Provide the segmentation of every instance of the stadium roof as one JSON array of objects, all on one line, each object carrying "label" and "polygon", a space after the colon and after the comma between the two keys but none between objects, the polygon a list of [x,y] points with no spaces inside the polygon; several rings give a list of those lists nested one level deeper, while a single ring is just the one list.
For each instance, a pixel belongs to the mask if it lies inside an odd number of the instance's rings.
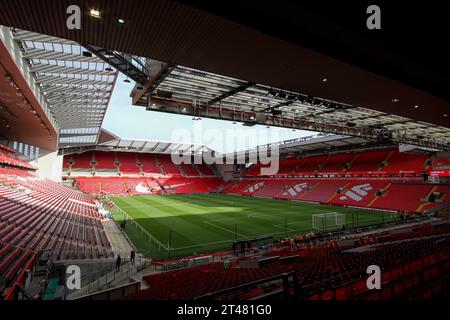
[{"label": "stadium roof", "polygon": [[[422,17],[424,6],[416,6],[411,15],[402,15],[403,6],[391,4],[385,9],[399,14],[390,26],[390,36],[376,32],[368,33],[365,24],[361,22],[361,12],[365,12],[364,4],[307,4],[284,1],[265,4],[248,0],[230,7],[226,1],[217,1],[225,13],[216,12],[209,7],[192,1],[136,0],[133,6],[124,6],[121,0],[75,1],[82,9],[82,32],[68,30],[66,23],[67,2],[56,0],[31,1],[17,0],[3,6],[0,15],[0,24],[53,35],[82,43],[168,62],[169,77],[186,66],[194,70],[206,70],[211,74],[224,74],[236,81],[235,85],[228,83],[231,90],[206,101],[213,106],[205,109],[210,117],[223,118],[228,111],[226,104],[233,99],[232,95],[241,96],[260,86],[290,93],[303,94],[308,98],[320,97],[326,104],[302,106],[300,101],[290,102],[280,98],[278,108],[271,109],[275,114],[267,120],[262,108],[246,101],[241,107],[239,100],[232,103],[243,110],[238,115],[254,117],[257,122],[275,126],[309,128],[319,131],[347,134],[361,133],[364,138],[377,138],[389,131],[399,142],[432,146],[439,145],[443,149],[449,149],[449,111],[448,51],[441,41],[433,41],[431,35],[439,34],[437,29],[440,19],[433,19],[426,24],[407,24],[407,20],[415,21]],[[180,102],[173,109],[171,105],[156,110],[189,114],[189,107]],[[194,104],[192,116],[204,116],[198,107],[204,97],[198,96],[186,104]],[[100,10],[100,18],[89,17],[89,9],[94,6]],[[163,73],[160,85],[166,85]],[[183,83],[176,83],[178,91]],[[40,14],[45,7],[45,18]],[[119,23],[118,14],[125,23]],[[67,142],[76,141],[73,136]],[[206,90],[214,89],[208,84]],[[281,111],[283,116],[275,115]]]},{"label": "stadium roof", "polygon": [[91,150],[108,151],[132,152],[147,153],[166,154],[179,153],[196,155],[194,154],[201,154],[205,152],[215,152],[211,148],[205,145],[192,143],[181,143],[157,140],[126,139],[122,139],[104,129],[101,129],[99,143],[95,145],[83,144],[78,145],[76,144],[67,144],[64,148],[60,149],[60,154],[67,154],[78,153]]},{"label": "stadium roof", "polygon": [[258,150],[262,148],[263,152],[267,149],[273,152],[274,148],[278,148],[281,158],[283,158],[289,154],[295,154],[298,156],[302,154],[326,153],[329,154],[335,152],[339,153],[348,150],[371,148],[383,148],[393,145],[373,144],[365,138],[322,133],[319,133],[314,135],[293,139],[258,146],[247,150],[243,150],[227,154],[227,158],[233,156],[238,157],[244,155],[249,156],[249,155],[258,153]]},{"label": "stadium roof", "polygon": [[[142,99],[137,104],[146,105],[147,109],[153,111],[167,112],[202,117],[223,119],[246,123],[247,125],[260,124],[298,129],[304,129],[364,137],[368,139],[378,140],[380,136],[393,137],[396,142],[423,143],[438,144],[445,147],[450,145],[450,128],[440,126],[389,113],[374,110],[368,107],[355,106],[336,101],[310,96],[305,94],[253,83],[229,77],[176,65],[167,66],[166,72],[162,72],[152,79],[154,85],[150,90],[150,99]],[[327,78],[321,79],[325,83]],[[156,62],[150,61],[150,65]]]},{"label": "stadium roof", "polygon": [[[77,0],[69,3],[79,5],[82,10],[81,31],[67,29],[67,1],[45,0],[40,1],[18,0],[4,3],[0,12],[0,24],[56,36],[91,45],[176,64],[244,80],[333,100],[442,126],[449,127],[449,121],[443,116],[450,108],[448,60],[449,53],[445,25],[445,10],[436,10],[436,6],[425,7],[419,3],[406,6],[394,1],[383,4],[383,10],[387,29],[376,31],[368,30],[365,23],[367,4],[363,1],[351,1],[331,3],[327,1],[240,1],[231,6],[228,1],[197,1],[135,0],[132,5],[123,5],[124,0]],[[89,17],[89,8],[99,9],[100,18]],[[328,80],[324,86],[322,80],[325,76]],[[126,23],[119,23],[119,18]]]},{"label": "stadium roof", "polygon": [[59,131],[59,145],[72,144],[93,144],[97,142],[103,120],[114,86],[118,73],[111,66],[92,54],[77,43],[72,41],[22,30],[14,29],[13,34],[14,40],[20,43],[24,56],[30,67],[30,71],[34,77],[56,121]]},{"label": "stadium roof", "polygon": [[169,154],[180,152],[187,154],[196,154],[211,150],[210,148],[204,145],[199,144],[170,142],[166,141],[152,140],[126,139],[118,139],[100,144],[99,145],[100,148],[107,147],[112,150],[119,151],[127,151],[148,153]]}]

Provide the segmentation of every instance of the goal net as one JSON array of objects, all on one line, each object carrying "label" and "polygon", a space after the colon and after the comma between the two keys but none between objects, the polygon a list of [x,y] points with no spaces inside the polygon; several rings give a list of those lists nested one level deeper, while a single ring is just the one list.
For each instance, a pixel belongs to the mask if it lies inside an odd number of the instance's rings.
[{"label": "goal net", "polygon": [[345,224],[345,214],[334,212],[329,212],[331,213],[313,214],[312,217],[312,225],[313,229],[321,231],[323,231],[342,228]]}]

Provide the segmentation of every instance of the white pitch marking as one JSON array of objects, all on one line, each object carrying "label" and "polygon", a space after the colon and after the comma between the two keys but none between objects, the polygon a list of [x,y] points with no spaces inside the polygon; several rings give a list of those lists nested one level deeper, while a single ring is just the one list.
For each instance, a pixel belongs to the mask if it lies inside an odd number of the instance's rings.
[{"label": "white pitch marking", "polygon": [[[206,220],[204,221],[203,222],[214,227],[221,229],[230,233],[235,234],[235,232],[224,227],[219,226]],[[248,237],[244,235],[239,233],[236,233],[237,236],[238,234],[238,236],[243,238],[247,238]]]}]

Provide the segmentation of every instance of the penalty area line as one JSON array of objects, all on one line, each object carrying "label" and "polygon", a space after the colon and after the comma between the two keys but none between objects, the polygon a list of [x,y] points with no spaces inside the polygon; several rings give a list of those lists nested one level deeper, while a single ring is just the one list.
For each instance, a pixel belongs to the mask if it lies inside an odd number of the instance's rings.
[{"label": "penalty area line", "polygon": [[203,221],[204,223],[217,228],[230,233],[235,234],[240,237],[243,238],[247,238],[247,236],[239,233],[236,233],[232,230],[230,230],[224,227],[219,226],[215,224],[205,220],[206,221]]}]

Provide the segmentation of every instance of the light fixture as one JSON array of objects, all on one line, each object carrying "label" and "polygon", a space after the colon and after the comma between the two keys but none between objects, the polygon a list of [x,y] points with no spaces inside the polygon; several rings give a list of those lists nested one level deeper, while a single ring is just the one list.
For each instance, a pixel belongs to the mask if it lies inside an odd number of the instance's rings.
[{"label": "light fixture", "polygon": [[322,81],[323,82],[327,82],[327,78],[323,78]]},{"label": "light fixture", "polygon": [[417,105],[415,105],[414,108],[417,109],[420,107]]},{"label": "light fixture", "polygon": [[399,100],[395,98],[391,100],[393,101],[392,102],[396,103],[396,102],[400,101]]},{"label": "light fixture", "polygon": [[449,115],[445,114],[442,116],[446,117]]},{"label": "light fixture", "polygon": [[100,18],[100,11],[96,9],[90,9],[89,14],[92,17],[96,18]]},{"label": "light fixture", "polygon": [[125,22],[125,19],[121,18],[118,18],[117,21],[119,24],[125,24],[126,20]]}]

